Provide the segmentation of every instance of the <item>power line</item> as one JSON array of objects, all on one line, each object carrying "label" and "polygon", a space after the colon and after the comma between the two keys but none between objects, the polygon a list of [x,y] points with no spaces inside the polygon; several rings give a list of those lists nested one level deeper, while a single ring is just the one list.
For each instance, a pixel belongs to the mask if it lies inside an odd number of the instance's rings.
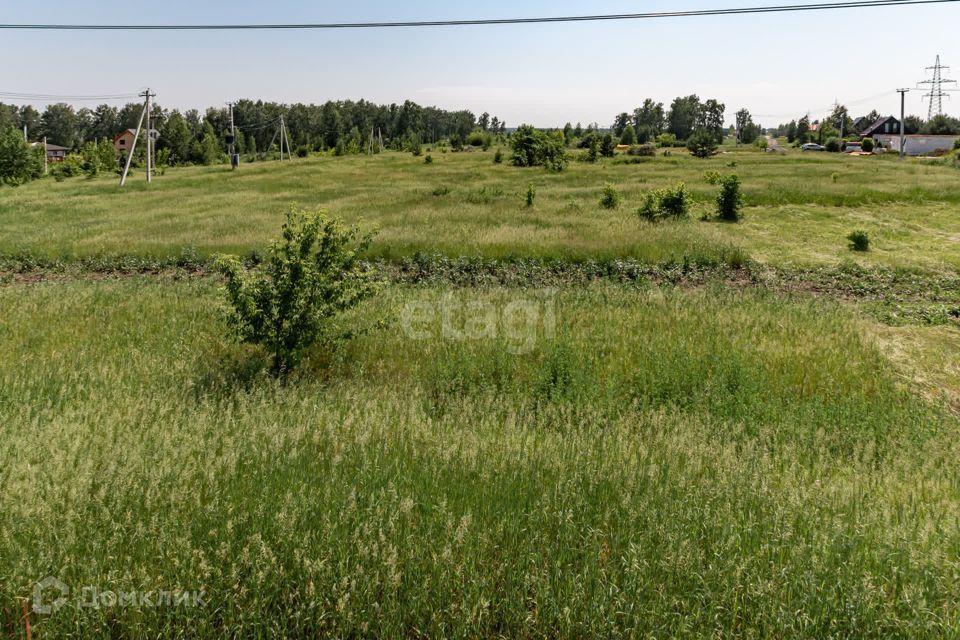
[{"label": "power line", "polygon": [[943,79],[942,72],[951,68],[941,64],[941,59],[937,54],[935,66],[927,67],[927,71],[932,71],[933,74],[931,79],[920,82],[919,85],[929,85],[932,89],[923,97],[930,100],[929,106],[928,119],[932,119],[936,115],[942,115],[943,112],[942,103],[944,97],[950,97],[946,91],[951,91],[943,88],[943,84],[956,84],[955,80]]},{"label": "power line", "polygon": [[960,0],[854,0],[848,1],[701,10],[594,15],[490,19],[398,21],[394,22],[370,22],[271,24],[162,24],[156,25],[112,24],[0,24],[0,29],[49,30],[148,30],[152,31],[193,30],[297,30],[395,28],[416,27],[480,26],[633,20],[698,17],[846,9],[955,3]]},{"label": "power line", "polygon": [[0,98],[24,100],[42,100],[87,101],[107,100],[130,99],[140,97],[139,94],[117,94],[95,95],[76,95],[54,94],[28,93],[20,92],[0,91]]}]

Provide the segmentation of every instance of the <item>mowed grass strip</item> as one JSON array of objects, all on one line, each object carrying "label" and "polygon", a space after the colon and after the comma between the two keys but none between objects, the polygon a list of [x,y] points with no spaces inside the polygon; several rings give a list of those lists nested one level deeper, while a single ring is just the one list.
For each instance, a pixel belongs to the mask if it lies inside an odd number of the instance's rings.
[{"label": "mowed grass strip", "polygon": [[[244,253],[263,249],[292,201],[309,208],[322,207],[342,218],[379,231],[371,255],[393,259],[421,253],[498,258],[519,256],[574,260],[632,258],[658,264],[666,262],[730,263],[752,256],[774,264],[834,264],[850,257],[845,238],[856,227],[872,233],[874,252],[853,258],[863,263],[934,270],[960,267],[960,222],[955,214],[960,195],[956,169],[918,162],[898,163],[893,158],[791,153],[785,156],[728,148],[725,154],[703,162],[675,149],[670,157],[609,159],[594,165],[575,161],[562,174],[492,164],[493,152],[433,153],[432,165],[408,154],[386,153],[371,157],[322,157],[245,165],[237,173],[221,166],[171,169],[149,186],[135,178],[121,191],[112,177],[40,181],[16,189],[0,188],[0,255],[29,254],[37,257],[73,259],[97,255],[171,257],[191,250],[202,256],[218,252]],[[693,220],[687,223],[653,225],[639,221],[635,213],[648,190],[672,186],[683,181],[692,194]],[[747,207],[744,225],[702,223],[698,218],[711,212],[717,191],[702,179],[706,171],[735,172],[741,175]],[[601,189],[609,182],[624,197],[621,208],[611,211],[599,207]],[[527,209],[523,198],[531,182],[537,190],[536,206]]]},{"label": "mowed grass strip", "polygon": [[560,290],[391,288],[343,323],[362,332],[339,351],[315,350],[301,375],[281,385],[263,376],[264,357],[224,339],[213,281],[134,280],[10,285],[0,293],[0,630],[21,633],[19,598],[29,598],[34,581],[53,574],[68,584],[115,591],[203,589],[205,607],[67,607],[32,620],[35,637],[118,635],[126,637],[477,637],[729,636],[946,638],[960,631],[958,421],[911,395],[857,321],[835,305],[747,291],[601,286]]}]

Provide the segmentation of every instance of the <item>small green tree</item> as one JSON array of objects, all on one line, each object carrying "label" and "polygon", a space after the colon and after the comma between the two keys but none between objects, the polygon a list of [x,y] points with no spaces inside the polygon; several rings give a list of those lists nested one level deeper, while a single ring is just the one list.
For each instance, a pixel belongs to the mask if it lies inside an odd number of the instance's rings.
[{"label": "small green tree", "polygon": [[687,148],[694,157],[705,159],[710,157],[716,154],[718,147],[715,135],[706,129],[701,128],[694,131],[689,137],[687,141]]},{"label": "small green tree", "polygon": [[875,147],[874,140],[868,137],[863,139],[861,143],[861,147],[863,151],[868,153],[873,152]]},{"label": "small green tree", "polygon": [[637,142],[637,137],[636,132],[632,124],[628,124],[625,128],[620,138],[620,143],[624,145],[635,145]]},{"label": "small green tree", "polygon": [[830,137],[824,145],[827,152],[837,153],[841,151],[841,143],[838,137]]},{"label": "small green tree", "polygon": [[536,129],[529,125],[523,125],[509,138],[513,154],[511,159],[513,166],[522,167],[544,166],[551,170],[560,171],[566,167],[566,153],[564,147],[564,140],[561,132],[547,133]]},{"label": "small green tree", "polygon": [[498,148],[495,153],[493,159],[494,164],[502,164],[503,160],[503,154],[502,150]]},{"label": "small green tree", "polygon": [[637,212],[641,218],[651,222],[657,222],[667,219],[680,219],[688,217],[688,195],[682,181],[673,188],[667,188],[651,192],[646,195],[644,203]]},{"label": "small green tree", "polygon": [[528,208],[533,208],[536,196],[536,189],[535,184],[531,182],[528,187],[525,198],[526,206]]},{"label": "small green tree", "polygon": [[243,342],[263,346],[272,356],[272,373],[277,376],[287,375],[301,360],[306,350],[319,340],[331,337],[331,319],[373,294],[375,289],[370,272],[360,266],[359,255],[369,246],[370,235],[358,240],[356,228],[347,228],[321,211],[290,210],[280,238],[271,244],[265,262],[259,268],[247,271],[236,256],[220,256],[216,264],[226,280],[225,294],[229,305],[228,322],[235,335]]},{"label": "small green tree", "polygon": [[609,132],[602,137],[600,148],[600,154],[604,157],[615,157],[616,145],[613,136]]},{"label": "small green tree", "polygon": [[735,174],[718,176],[718,182],[721,188],[720,193],[717,198],[717,217],[721,220],[729,222],[738,222],[741,217],[741,211],[743,203],[740,178]]}]

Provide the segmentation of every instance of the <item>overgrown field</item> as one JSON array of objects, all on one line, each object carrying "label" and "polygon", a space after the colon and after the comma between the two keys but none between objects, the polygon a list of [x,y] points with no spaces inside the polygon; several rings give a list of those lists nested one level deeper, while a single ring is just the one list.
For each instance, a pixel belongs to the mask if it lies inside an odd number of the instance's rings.
[{"label": "overgrown field", "polygon": [[[835,303],[708,285],[697,289],[600,284],[554,290],[393,286],[343,322],[360,333],[332,357],[317,349],[300,375],[282,385],[265,377],[262,356],[225,340],[213,280],[132,279],[8,285],[0,289],[0,574],[2,634],[23,637],[20,604],[37,580],[52,574],[71,587],[71,596],[50,615],[32,615],[34,637],[472,637],[696,636],[933,638],[960,633],[960,474],[960,425],[955,417],[909,392],[860,321]],[[110,592],[203,591],[201,605],[146,606],[100,599],[100,608],[80,606],[75,595]]]},{"label": "overgrown field", "polygon": [[[960,269],[960,236],[956,214],[960,205],[960,175],[953,167],[884,157],[841,157],[837,154],[766,154],[727,147],[729,152],[704,162],[677,150],[671,157],[609,159],[595,165],[575,161],[563,174],[493,164],[493,152],[445,153],[432,150],[433,164],[408,154],[387,153],[372,157],[315,158],[247,165],[234,174],[226,167],[171,169],[148,187],[138,175],[121,191],[114,178],[46,180],[15,189],[0,189],[0,256],[26,254],[37,259],[132,256],[162,258],[227,251],[240,254],[262,249],[281,223],[284,210],[293,201],[309,208],[320,207],[379,232],[371,254],[392,259],[422,252],[502,258],[521,256],[551,259],[611,259],[628,257],[647,262],[741,263],[747,257],[779,265],[830,265],[851,259],[845,236],[859,228],[871,234],[873,251],[854,259],[865,264],[953,271]],[[651,225],[634,215],[647,191],[672,185],[684,181],[695,201],[690,223]],[[706,171],[735,172],[742,177],[747,208],[745,221],[737,226],[699,221],[711,209],[717,191],[703,180]],[[598,206],[604,184],[611,183],[624,197],[620,209],[609,211]],[[535,206],[525,207],[525,194],[531,182],[536,188]]]},{"label": "overgrown field", "polygon": [[[572,163],[562,174],[493,164],[493,152],[432,153],[433,164],[407,154],[315,158],[243,166],[173,169],[148,188],[139,176],[120,191],[111,178],[47,180],[0,190],[0,638],[58,638],[363,637],[558,637],[935,638],[960,637],[960,172],[942,163],[818,154],[782,156],[730,148],[708,161],[675,155]],[[337,321],[337,339],[313,349],[301,369],[284,382],[271,378],[265,353],[229,340],[209,257],[230,251],[255,264],[293,201],[378,231],[368,256],[383,282],[383,292]],[[693,201],[690,220],[650,224],[635,214],[648,191],[685,183]],[[703,179],[707,171],[739,174],[747,205],[741,223],[707,222],[718,190]],[[852,252],[845,237],[857,228],[869,232],[870,252]],[[618,209],[601,208],[601,192],[608,183],[622,199]],[[65,595],[48,579],[38,611],[33,586],[49,576],[70,589]]]}]

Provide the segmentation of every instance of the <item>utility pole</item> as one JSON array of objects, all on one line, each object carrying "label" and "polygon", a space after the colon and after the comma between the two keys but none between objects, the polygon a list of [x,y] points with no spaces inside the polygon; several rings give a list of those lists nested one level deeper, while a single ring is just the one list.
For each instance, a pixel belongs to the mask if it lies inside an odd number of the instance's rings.
[{"label": "utility pole", "polygon": [[48,161],[47,142],[47,138],[48,137],[44,136],[43,141],[43,146],[44,168],[44,175],[48,174]]},{"label": "utility pole", "polygon": [[26,123],[23,127],[23,136],[24,142],[28,142],[28,131]]},{"label": "utility pole", "polygon": [[905,155],[905,96],[911,89],[899,89],[897,90],[900,95],[901,101],[901,115],[899,127],[900,140],[899,159],[902,161]]},{"label": "utility pole", "polygon": [[136,145],[144,120],[146,113],[146,105],[138,121],[137,129],[132,140],[131,147],[128,151],[124,169],[120,181],[120,187],[124,186],[131,164]]},{"label": "utility pole", "polygon": [[284,156],[284,151],[285,129],[284,118],[281,113],[280,120],[280,160],[282,163]]},{"label": "utility pole", "polygon": [[144,92],[145,100],[145,110],[144,110],[146,122],[145,136],[146,154],[146,178],[148,183],[152,183],[153,163],[153,146],[151,120],[151,98],[156,94],[151,94],[149,88]]},{"label": "utility pole", "polygon": [[232,171],[237,169],[237,163],[235,159],[235,145],[236,139],[233,110],[234,102],[228,102],[230,122],[230,138],[229,151]]}]

